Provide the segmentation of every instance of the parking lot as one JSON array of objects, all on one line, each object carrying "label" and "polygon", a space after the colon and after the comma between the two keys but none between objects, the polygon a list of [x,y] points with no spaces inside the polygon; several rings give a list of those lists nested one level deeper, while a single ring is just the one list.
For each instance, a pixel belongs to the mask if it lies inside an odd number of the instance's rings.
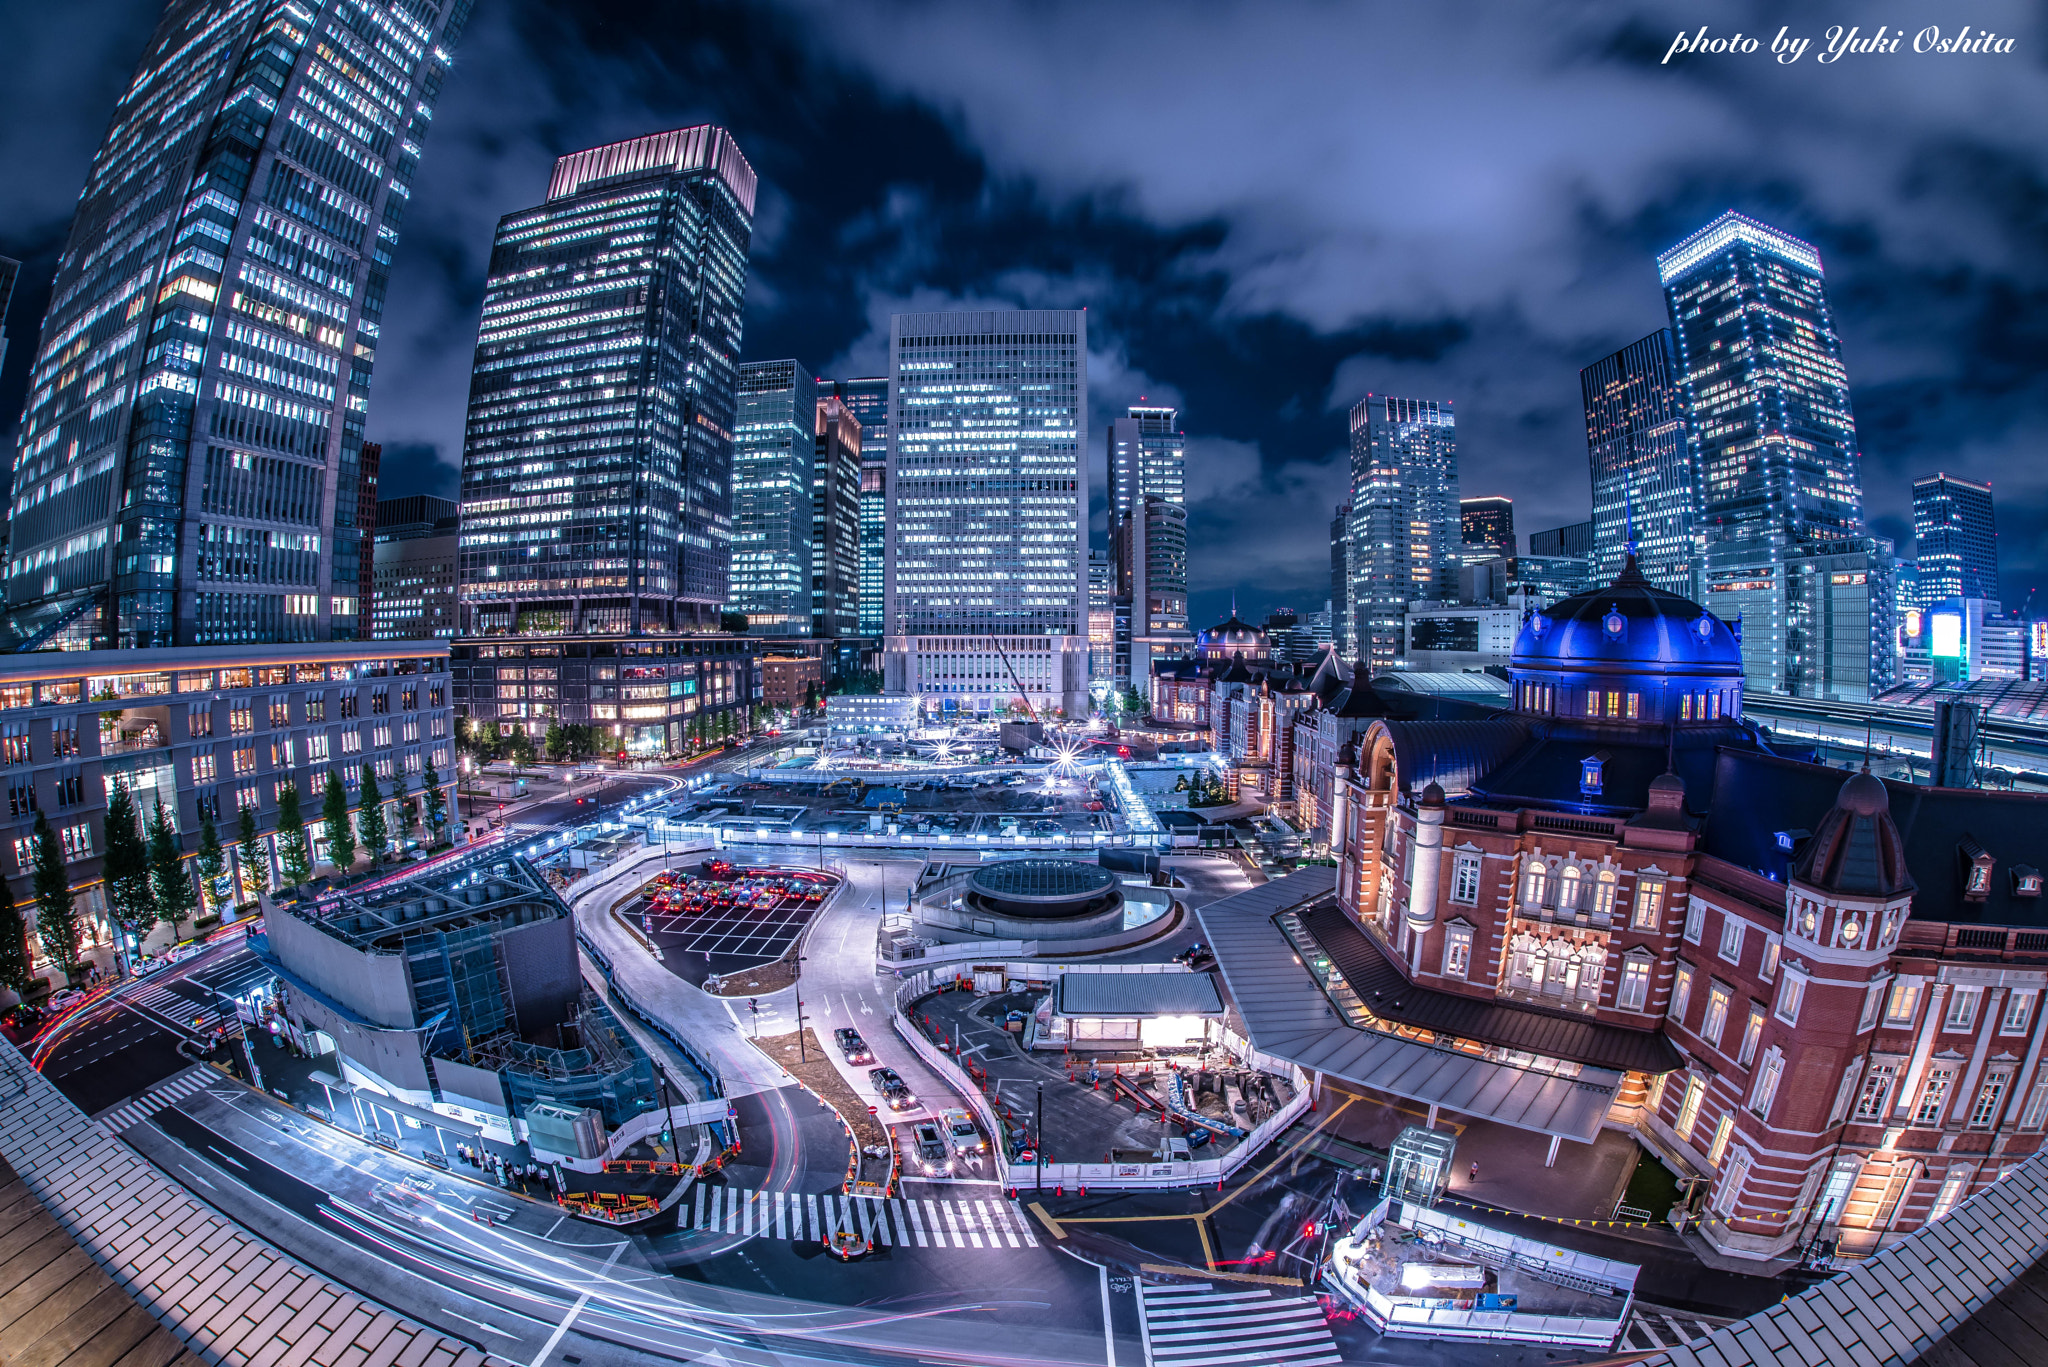
[{"label": "parking lot", "polygon": [[660,873],[644,887],[642,897],[625,913],[660,950],[668,970],[697,986],[711,975],[723,975],[777,960],[789,949],[838,883],[838,876],[813,870],[735,866],[719,860],[708,860],[698,869]]}]

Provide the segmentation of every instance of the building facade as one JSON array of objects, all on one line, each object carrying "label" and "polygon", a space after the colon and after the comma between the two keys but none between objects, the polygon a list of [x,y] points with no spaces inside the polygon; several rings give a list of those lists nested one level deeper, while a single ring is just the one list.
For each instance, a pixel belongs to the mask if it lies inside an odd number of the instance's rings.
[{"label": "building facade", "polygon": [[343,4],[306,11],[248,0],[176,0],[166,7],[91,168],[59,263],[19,432],[9,513],[5,635],[11,649],[162,646],[358,638],[367,548],[358,522],[363,426],[393,253],[437,96],[470,9],[466,0],[401,7]]},{"label": "building facade", "polygon": [[1525,612],[1541,605],[1534,596],[1513,596],[1506,605],[1444,603],[1421,599],[1407,605],[1404,614],[1405,631],[1400,669],[1419,672],[1454,672],[1506,667]]},{"label": "building facade", "polygon": [[861,424],[860,539],[860,602],[858,634],[866,638],[884,635],[889,409],[887,376],[831,381],[820,380],[819,396],[840,398]]},{"label": "building facade", "polygon": [[896,315],[892,320],[884,674],[888,691],[922,694],[943,711],[990,712],[1025,694],[1035,710],[1085,717],[1089,709],[1087,612],[1086,312],[1026,310]]},{"label": "building facade", "polygon": [[1681,595],[1697,596],[1700,559],[1697,522],[1700,486],[1685,419],[1684,398],[1672,332],[1662,328],[1580,371],[1593,495],[1592,571],[1603,581],[1616,575],[1632,543],[1641,573],[1654,584]]},{"label": "building facade", "polygon": [[817,400],[814,424],[812,486],[812,635],[822,640],[859,636],[862,569],[862,446],[864,427],[850,407],[834,396]]},{"label": "building facade", "polygon": [[[1405,1051],[1425,1047],[1472,1074],[1504,1069],[1497,1089],[1469,1077],[1461,1111],[1550,1136],[1588,1143],[1606,1126],[1631,1130],[1683,1179],[1685,1214],[1722,1253],[1762,1259],[1817,1237],[1864,1249],[1910,1233],[2039,1148],[2048,1110],[2040,1007],[2048,982],[2048,927],[2029,835],[2048,815],[2043,797],[1895,784],[1781,755],[1743,716],[1742,652],[1729,625],[1687,600],[1658,591],[1627,566],[1612,584],[1532,616],[1515,645],[1512,712],[1455,726],[1375,721],[1341,766],[1332,820],[1339,865],[1328,905],[1309,903],[1279,928],[1342,972],[1319,983],[1354,1033],[1405,1040],[1351,1080],[1404,1097],[1419,1072]],[[1572,1089],[1532,1109],[1506,1085],[1519,1075],[1524,1099],[1565,1077]]]},{"label": "building facade", "polygon": [[750,733],[763,690],[760,663],[762,644],[752,638],[695,634],[678,639],[632,640],[590,636],[528,642],[468,639],[455,641],[449,655],[457,714],[506,735],[519,728],[538,741],[552,724],[587,726],[609,739],[617,752],[643,756],[686,752],[691,746]]},{"label": "building facade", "polygon": [[818,705],[823,698],[824,678],[824,663],[820,656],[769,654],[763,656],[760,663],[763,683],[762,701],[769,708],[792,712]]},{"label": "building facade", "polygon": [[1748,595],[1741,644],[1751,688],[1794,693],[1812,670],[1792,621],[1795,611],[1786,557],[1864,535],[1859,454],[1839,340],[1827,300],[1820,256],[1811,245],[1741,215],[1728,212],[1657,258],[1670,314],[1693,454],[1698,470],[1706,595],[1738,591]]},{"label": "building facade", "polygon": [[1914,558],[1918,576],[1916,584],[1919,606],[1926,608],[1950,598],[2000,600],[1996,527],[1991,486],[1938,473],[1913,481]]},{"label": "building facade", "polygon": [[748,616],[748,634],[767,636],[809,635],[813,617],[815,519],[812,494],[819,403],[814,379],[794,359],[744,363],[739,366],[732,486],[732,539],[729,607]]},{"label": "building facade", "polygon": [[1513,519],[1513,500],[1502,495],[1460,499],[1461,546],[1460,563],[1514,556],[1517,545]]},{"label": "building facade", "polygon": [[1330,526],[1331,585],[1330,611],[1332,615],[1331,638],[1340,656],[1348,656],[1354,653],[1352,609],[1351,530],[1352,508],[1347,504],[1334,508]]},{"label": "building facade", "polygon": [[1100,694],[1115,686],[1117,650],[1116,616],[1117,602],[1115,563],[1107,552],[1091,550],[1089,554],[1089,627],[1091,688]]},{"label": "building facade", "polygon": [[507,215],[497,226],[472,379],[463,463],[462,602],[467,634],[638,634],[716,630],[727,597],[732,535],[731,488],[741,314],[756,188],[756,175],[725,130],[701,125],[589,149],[557,159],[543,205]]},{"label": "building facade", "polygon": [[1402,609],[1416,598],[1450,599],[1457,594],[1463,544],[1454,417],[1450,402],[1369,395],[1350,410],[1351,486],[1347,601],[1356,653],[1365,657],[1375,671],[1391,667],[1401,650]]},{"label": "building facade", "polygon": [[460,829],[454,819],[453,717],[447,642],[418,641],[397,647],[367,643],[185,647],[135,651],[48,652],[12,657],[0,666],[0,751],[9,790],[5,868],[8,896],[33,926],[33,828],[39,812],[59,834],[79,911],[92,943],[109,939],[108,908],[101,880],[107,800],[117,782],[128,790],[138,815],[149,816],[160,800],[188,860],[196,852],[202,812],[211,817],[229,845],[242,808],[255,810],[265,867],[244,871],[239,850],[229,849],[231,872],[267,889],[280,876],[275,839],[280,791],[295,785],[315,865],[328,858],[319,818],[326,777],[339,776],[355,811],[364,765],[375,772],[395,846],[428,842],[424,793],[430,772],[440,787],[447,834]]},{"label": "building facade", "polygon": [[1595,553],[1595,523],[1587,521],[1530,533],[1530,555],[1542,557],[1561,557],[1591,561]]}]

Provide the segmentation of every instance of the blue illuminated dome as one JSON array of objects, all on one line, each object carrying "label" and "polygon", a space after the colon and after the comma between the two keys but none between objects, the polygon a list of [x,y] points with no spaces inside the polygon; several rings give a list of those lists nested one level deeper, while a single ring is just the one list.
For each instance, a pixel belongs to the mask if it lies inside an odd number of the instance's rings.
[{"label": "blue illuminated dome", "polygon": [[1233,609],[1232,616],[1224,622],[1197,633],[1196,650],[1197,657],[1203,659],[1237,658],[1263,660],[1269,658],[1268,634],[1261,628],[1240,620]]},{"label": "blue illuminated dome", "polygon": [[1738,633],[1704,608],[1679,595],[1659,589],[1642,577],[1632,554],[1610,585],[1567,598],[1526,618],[1509,662],[1517,712],[1619,724],[1722,724],[1740,716],[1743,667]]}]

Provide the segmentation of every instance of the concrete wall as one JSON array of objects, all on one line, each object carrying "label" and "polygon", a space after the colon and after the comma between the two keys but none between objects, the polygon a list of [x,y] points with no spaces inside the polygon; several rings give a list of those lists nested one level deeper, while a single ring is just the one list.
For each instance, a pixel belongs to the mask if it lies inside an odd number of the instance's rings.
[{"label": "concrete wall", "polygon": [[289,909],[273,906],[266,914],[264,927],[274,956],[294,974],[365,1019],[390,1027],[411,1027],[415,1022],[410,986],[402,955],[373,955],[343,943]]},{"label": "concrete wall", "polygon": [[560,1043],[554,1027],[569,1020],[582,985],[572,918],[558,915],[509,929],[500,938],[500,949],[511,986],[513,1007],[521,1034],[530,1041],[554,1047]]}]

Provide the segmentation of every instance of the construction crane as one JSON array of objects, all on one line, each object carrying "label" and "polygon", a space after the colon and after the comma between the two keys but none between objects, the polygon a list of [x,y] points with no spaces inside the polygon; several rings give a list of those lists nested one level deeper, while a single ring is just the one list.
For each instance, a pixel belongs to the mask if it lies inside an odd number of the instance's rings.
[{"label": "construction crane", "polygon": [[1007,671],[1027,711],[1027,715],[1033,722],[1042,723],[1042,719],[1038,715],[1032,705],[1022,683],[1006,653],[1003,649],[998,638],[990,638],[1004,664]]}]

